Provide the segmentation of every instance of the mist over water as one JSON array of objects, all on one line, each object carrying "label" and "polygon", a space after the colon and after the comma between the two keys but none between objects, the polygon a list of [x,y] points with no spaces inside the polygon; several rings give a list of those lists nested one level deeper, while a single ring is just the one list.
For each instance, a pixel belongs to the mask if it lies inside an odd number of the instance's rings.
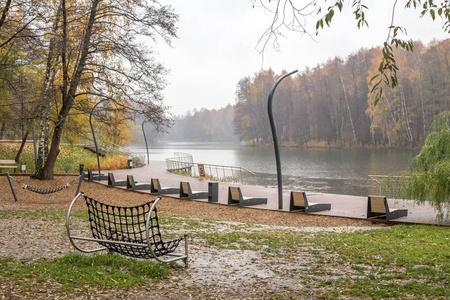
[{"label": "mist over water", "polygon": [[[287,190],[303,190],[313,192],[317,192],[365,196],[371,194],[378,193],[378,186],[367,175],[389,175],[407,169],[410,161],[420,151],[407,149],[310,149],[282,147],[280,151],[283,179],[283,188]],[[244,147],[239,144],[225,143],[207,143],[167,142],[149,145],[150,160],[163,161],[167,158],[172,158],[175,152],[189,153],[193,156],[194,162],[198,163],[242,167],[257,174],[257,185],[270,186],[276,187],[277,182],[275,156],[273,147],[262,147],[258,148]],[[145,146],[132,146],[128,148],[134,152],[147,155]]]}]

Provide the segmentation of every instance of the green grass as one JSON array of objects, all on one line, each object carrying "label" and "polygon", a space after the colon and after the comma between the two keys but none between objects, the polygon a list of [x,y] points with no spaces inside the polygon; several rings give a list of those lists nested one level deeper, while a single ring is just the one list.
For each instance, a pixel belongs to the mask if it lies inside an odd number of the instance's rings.
[{"label": "green grass", "polygon": [[[0,218],[4,219],[13,218],[25,218],[38,220],[49,221],[65,221],[66,216],[67,214],[67,210],[43,209],[32,210],[28,209],[22,209],[18,208],[20,209],[0,210]],[[80,218],[86,221],[88,220],[88,215],[87,211],[83,210],[72,210],[71,216],[75,218]]]},{"label": "green grass", "polygon": [[334,297],[344,290],[347,295],[355,296],[370,297],[374,299],[391,298],[405,298],[409,297],[416,298],[450,298],[450,292],[448,288],[450,282],[450,231],[448,227],[444,227],[421,225],[400,225],[389,229],[367,231],[363,232],[332,234],[321,234],[314,239],[314,243],[329,251],[339,254],[331,261],[326,259],[326,264],[340,264],[349,266],[349,272],[356,275],[343,279],[328,281],[326,285],[333,286],[335,290],[326,294],[330,297]]},{"label": "green grass", "polygon": [[[63,144],[60,146],[61,150],[56,161],[54,169],[55,173],[74,173],[78,172],[79,166],[87,161],[91,161],[96,159],[96,155],[93,153],[84,149],[80,146],[67,144]],[[34,149],[32,144],[28,143],[25,146],[18,163],[18,168],[22,164],[26,164],[27,173],[34,173]],[[20,146],[20,143],[2,143],[0,149],[0,157],[3,159],[14,159]]]},{"label": "green grass", "polygon": [[[234,223],[167,216],[160,216],[163,232],[175,230],[189,233],[190,244],[215,249],[233,249],[257,251],[267,267],[284,273],[287,278],[292,278],[303,284],[301,289],[284,288],[295,298],[305,296],[317,299],[352,298],[371,299],[450,299],[450,229],[446,227],[423,225],[399,225],[378,229],[354,232],[326,232],[312,233],[266,227],[257,224],[241,223]],[[91,257],[69,254],[63,257],[50,261],[40,261],[30,264],[25,264],[9,259],[0,259],[0,282],[6,281],[18,284],[25,290],[33,288],[35,284],[45,283],[58,286],[61,290],[68,291],[81,287],[93,288],[103,286],[109,290],[117,287],[133,289],[168,276],[176,265],[162,265],[154,261],[138,261],[114,255],[96,255]],[[59,221],[65,220],[65,210],[15,210],[0,210],[0,218],[29,218]],[[73,210],[74,216],[87,222],[87,213],[81,210]],[[281,290],[274,297],[282,299],[285,295]],[[283,262],[299,268],[283,268]]]},{"label": "green grass", "polygon": [[[93,170],[98,170],[96,154],[81,147],[83,146],[67,144],[63,144],[59,146],[61,150],[57,158],[54,169],[54,173],[78,173],[79,167],[80,164],[84,164],[86,171],[89,167]],[[99,160],[102,169],[121,169],[126,168],[128,158],[117,152],[113,153],[109,153],[106,157],[100,157]],[[34,173],[35,170],[34,165],[34,149],[32,144],[28,143],[25,146],[23,151],[17,164],[19,169],[22,164],[26,164],[26,173]],[[14,159],[20,146],[20,143],[2,143],[0,149],[0,158],[5,159]],[[133,156],[133,160],[136,166],[138,163],[137,158]]]},{"label": "green grass", "polygon": [[[391,298],[419,298],[446,299],[450,297],[450,231],[448,227],[409,225],[399,225],[391,228],[349,233],[324,233],[316,234],[287,231],[276,231],[266,230],[249,233],[240,230],[227,232],[201,232],[196,235],[203,239],[209,244],[221,248],[260,251],[267,257],[283,254],[286,258],[296,260],[302,251],[310,253],[316,258],[314,264],[310,265],[303,275],[303,279],[311,282],[318,288],[324,289],[318,296],[330,299],[346,295],[350,296],[376,299]],[[333,270],[343,268],[347,269],[347,274],[342,274]]]},{"label": "green grass", "polygon": [[30,264],[23,264],[7,258],[0,258],[0,280],[8,280],[10,283],[19,284],[22,290],[25,290],[44,283],[55,285],[56,282],[62,291],[72,291],[77,288],[82,287],[86,289],[99,287],[108,288],[132,288],[145,285],[151,282],[157,281],[164,277],[170,276],[171,272],[169,268],[161,263],[150,260],[140,261],[134,259],[130,259],[114,254],[101,254],[89,256],[70,253],[62,257],[49,261],[43,261]]}]

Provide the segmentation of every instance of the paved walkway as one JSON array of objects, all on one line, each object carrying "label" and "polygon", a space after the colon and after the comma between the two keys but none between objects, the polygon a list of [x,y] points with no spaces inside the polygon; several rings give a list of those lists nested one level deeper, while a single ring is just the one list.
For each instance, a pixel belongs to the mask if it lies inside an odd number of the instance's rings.
[{"label": "paved walkway", "polygon": [[[113,171],[115,180],[126,180],[126,175],[133,175],[135,181],[142,183],[150,183],[151,178],[158,178],[162,187],[179,187],[181,181],[189,181],[191,186],[192,190],[207,191],[208,185],[208,181],[203,179],[194,178],[173,174],[166,171],[166,165],[164,161],[151,161],[149,165],[139,168],[120,170]],[[353,218],[360,219],[365,219],[367,215],[367,197],[335,194],[318,193],[305,191],[309,202],[322,203],[331,203],[331,210],[313,213],[312,214]],[[408,209],[408,216],[392,220],[392,222],[429,224],[437,224],[450,226],[450,220],[446,220],[441,223],[436,222],[436,212],[429,204],[418,205],[411,201],[398,200],[388,199],[390,208],[404,208]],[[262,197],[268,199],[267,204],[247,207],[254,209],[261,209],[278,210],[278,192],[277,188],[246,185],[241,185],[241,190],[244,197]],[[228,186],[240,186],[238,184],[219,182],[219,203],[226,205],[228,196]],[[289,211],[289,190],[283,190],[283,211]],[[180,195],[164,195],[169,196],[177,197]],[[103,184],[107,184],[107,181],[102,181]],[[101,171],[106,174],[109,171]]]}]

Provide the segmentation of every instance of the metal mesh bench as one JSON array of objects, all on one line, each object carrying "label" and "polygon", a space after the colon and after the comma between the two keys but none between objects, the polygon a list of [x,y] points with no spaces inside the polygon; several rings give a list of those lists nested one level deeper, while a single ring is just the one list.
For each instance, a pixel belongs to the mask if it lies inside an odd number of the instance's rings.
[{"label": "metal mesh bench", "polygon": [[[160,231],[160,227],[158,219],[156,206],[161,197],[147,203],[141,205],[129,207],[116,206],[103,203],[87,196],[83,193],[79,193],[73,200],[68,211],[66,221],[66,226],[69,239],[73,246],[78,250],[82,252],[88,253],[105,250],[112,251],[129,257],[147,259],[154,258],[159,261],[166,263],[182,259],[186,267],[188,266],[188,243],[186,234],[182,237],[167,241],[164,241]],[[89,216],[89,221],[92,237],[87,237],[75,236],[71,234],[70,223],[71,212],[76,202],[80,197],[84,198],[87,208]],[[103,247],[92,249],[83,249],[74,242],[77,240],[90,241],[99,243]],[[184,253],[174,253],[174,252],[184,239]]]}]

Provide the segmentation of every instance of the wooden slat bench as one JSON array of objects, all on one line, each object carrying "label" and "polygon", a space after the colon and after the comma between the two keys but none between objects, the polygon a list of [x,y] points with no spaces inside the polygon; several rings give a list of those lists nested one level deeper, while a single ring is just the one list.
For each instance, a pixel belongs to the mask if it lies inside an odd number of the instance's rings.
[{"label": "wooden slat bench", "polygon": [[328,210],[331,210],[331,204],[314,203],[308,202],[305,191],[291,191],[290,198],[290,211],[301,211],[307,213],[312,212],[316,212]]},{"label": "wooden slat bench", "polygon": [[127,189],[136,190],[151,190],[151,184],[149,183],[139,183],[136,181],[134,179],[133,175],[127,175],[127,180],[126,187]]},{"label": "wooden slat bench", "polygon": [[375,218],[379,218],[389,220],[408,216],[408,209],[390,209],[387,200],[385,196],[369,196],[368,198],[367,219]]},{"label": "wooden slat bench", "polygon": [[15,171],[16,173],[17,167],[15,160],[0,160],[0,171],[1,173],[1,169],[14,169],[14,173]]},{"label": "wooden slat bench", "polygon": [[267,198],[249,197],[243,197],[242,194],[240,187],[237,187],[229,186],[228,191],[228,205],[237,204],[240,206],[247,206],[256,205],[267,204]]},{"label": "wooden slat bench", "polygon": [[127,180],[120,180],[116,181],[113,173],[108,173],[108,186],[127,186]]},{"label": "wooden slat bench", "polygon": [[179,194],[179,188],[171,187],[161,187],[160,183],[158,178],[151,178],[151,194],[159,194],[157,195],[166,194]]}]

